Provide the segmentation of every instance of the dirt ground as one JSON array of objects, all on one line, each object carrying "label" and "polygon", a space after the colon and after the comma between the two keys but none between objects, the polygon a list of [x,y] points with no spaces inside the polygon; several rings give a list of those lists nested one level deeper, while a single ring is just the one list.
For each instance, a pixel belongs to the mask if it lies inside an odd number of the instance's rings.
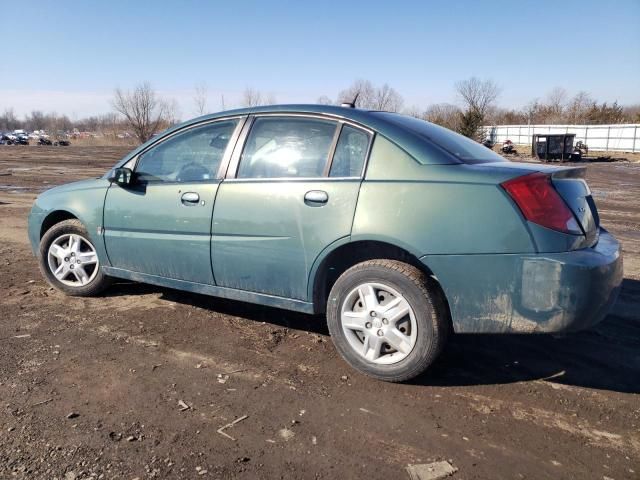
[{"label": "dirt ground", "polygon": [[[42,279],[26,239],[26,216],[37,193],[54,185],[85,177],[98,176],[126,152],[122,147],[63,147],[0,147],[0,478],[57,479],[238,478],[405,479],[407,465],[446,459],[458,469],[452,479],[584,478],[588,479],[640,479],[640,162],[589,163],[588,178],[604,224],[623,242],[626,278],[619,301],[605,321],[591,330],[565,336],[455,336],[435,366],[413,383],[400,385],[377,382],[355,373],[339,358],[329,339],[324,319],[144,285],[119,283],[98,299],[68,298],[48,286]],[[223,434],[217,430],[236,420]]]}]

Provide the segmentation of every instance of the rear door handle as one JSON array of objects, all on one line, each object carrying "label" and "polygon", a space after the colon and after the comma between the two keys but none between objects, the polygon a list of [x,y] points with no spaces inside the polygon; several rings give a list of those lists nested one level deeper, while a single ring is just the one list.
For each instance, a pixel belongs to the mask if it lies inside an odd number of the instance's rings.
[{"label": "rear door handle", "polygon": [[327,192],[319,190],[313,190],[306,192],[304,198],[305,204],[313,206],[318,206],[323,205],[327,203],[329,198]]},{"label": "rear door handle", "polygon": [[186,192],[182,194],[181,198],[181,202],[185,205],[192,206],[192,205],[196,205],[199,203],[200,199],[199,194],[195,192]]}]

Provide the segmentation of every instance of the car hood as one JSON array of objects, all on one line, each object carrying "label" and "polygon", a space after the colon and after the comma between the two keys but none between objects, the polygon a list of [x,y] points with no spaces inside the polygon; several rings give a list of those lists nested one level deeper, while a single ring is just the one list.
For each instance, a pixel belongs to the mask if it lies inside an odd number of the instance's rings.
[{"label": "car hood", "polygon": [[57,186],[47,190],[41,194],[38,198],[43,198],[55,195],[84,190],[105,188],[109,186],[109,181],[103,178],[95,178],[91,179],[87,179],[73,182]]}]

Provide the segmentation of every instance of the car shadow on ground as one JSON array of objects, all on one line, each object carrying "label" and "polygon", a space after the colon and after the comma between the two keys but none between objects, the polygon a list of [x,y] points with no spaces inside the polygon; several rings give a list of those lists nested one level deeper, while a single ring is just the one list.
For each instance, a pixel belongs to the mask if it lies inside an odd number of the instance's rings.
[{"label": "car shadow on ground", "polygon": [[145,284],[125,281],[118,281],[105,292],[102,296],[109,297],[128,295],[155,294],[160,293],[162,299],[180,304],[188,305],[209,310],[218,314],[245,318],[253,321],[269,323],[276,326],[306,331],[322,335],[329,335],[328,330],[324,316],[311,315],[270,307],[177,290]]},{"label": "car shadow on ground", "polygon": [[[447,386],[461,386],[502,384],[542,379],[559,384],[629,393],[640,393],[640,280],[625,279],[618,303],[609,316],[594,328],[581,332],[559,335],[452,335],[443,354],[425,374],[409,382],[416,385]],[[329,335],[324,317],[304,314],[141,284],[119,283],[107,291],[106,296],[131,295],[160,292],[163,298],[169,301],[204,308],[218,313],[324,335]]]}]

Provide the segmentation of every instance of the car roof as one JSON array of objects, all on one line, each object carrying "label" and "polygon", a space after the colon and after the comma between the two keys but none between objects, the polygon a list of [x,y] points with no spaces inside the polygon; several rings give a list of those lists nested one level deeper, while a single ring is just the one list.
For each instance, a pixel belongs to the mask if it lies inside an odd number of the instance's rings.
[{"label": "car roof", "polygon": [[375,115],[377,111],[331,105],[311,104],[283,104],[279,105],[257,106],[224,111],[199,117],[184,123],[187,124],[196,123],[202,121],[230,116],[266,113],[280,113],[284,114],[297,113],[303,113],[325,115],[341,119],[349,120],[376,131],[383,125],[390,123]]},{"label": "car roof", "polygon": [[194,118],[177,125],[158,135],[129,154],[120,164],[124,164],[148,146],[168,134],[189,126],[210,120],[221,119],[229,117],[266,113],[299,114],[316,114],[351,121],[384,136],[423,164],[444,164],[459,163],[455,157],[443,153],[437,156],[430,154],[433,150],[425,147],[425,139],[409,129],[404,128],[396,122],[391,121],[378,111],[331,105],[309,104],[284,104],[280,105],[259,106],[223,111]]}]

